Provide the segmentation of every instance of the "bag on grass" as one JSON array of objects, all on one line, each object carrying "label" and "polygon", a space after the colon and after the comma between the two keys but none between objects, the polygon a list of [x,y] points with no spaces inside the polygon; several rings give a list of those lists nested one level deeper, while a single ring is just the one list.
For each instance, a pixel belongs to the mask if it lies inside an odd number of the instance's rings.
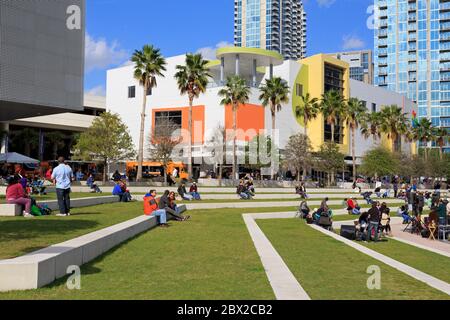
[{"label": "bag on grass", "polygon": [[42,216],[42,214],[40,208],[36,205],[32,205],[31,208],[31,215],[36,216]]}]

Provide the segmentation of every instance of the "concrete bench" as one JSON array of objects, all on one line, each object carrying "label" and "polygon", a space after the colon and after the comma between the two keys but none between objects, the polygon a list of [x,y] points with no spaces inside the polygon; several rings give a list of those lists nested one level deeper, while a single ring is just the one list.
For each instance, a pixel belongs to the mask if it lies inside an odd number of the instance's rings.
[{"label": "concrete bench", "polygon": [[[100,197],[93,197],[85,198],[71,199],[71,208],[76,208],[93,206],[98,205],[118,202],[119,198],[116,196],[102,196]],[[20,205],[4,204],[0,204],[0,216],[18,216],[22,215],[23,210]],[[56,211],[59,209],[57,200],[52,200],[48,201],[38,201],[38,204],[46,204],[51,210]]]},{"label": "concrete bench", "polygon": [[23,208],[21,205],[13,204],[0,204],[0,216],[10,217],[13,216],[19,216],[23,215]]},{"label": "concrete bench", "polygon": [[152,229],[157,225],[157,221],[156,217],[141,216],[134,219],[97,231],[20,257],[6,260],[0,260],[0,291],[24,290],[35,289],[45,286],[53,282],[57,279],[66,276],[68,266],[80,266],[91,261],[121,243],[145,231]]}]

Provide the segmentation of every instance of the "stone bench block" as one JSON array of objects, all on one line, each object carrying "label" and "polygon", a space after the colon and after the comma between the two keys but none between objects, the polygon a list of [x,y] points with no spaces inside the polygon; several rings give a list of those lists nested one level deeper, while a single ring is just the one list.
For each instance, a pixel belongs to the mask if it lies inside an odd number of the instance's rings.
[{"label": "stone bench block", "polygon": [[23,208],[21,205],[11,204],[0,204],[0,216],[21,216],[23,213]]}]

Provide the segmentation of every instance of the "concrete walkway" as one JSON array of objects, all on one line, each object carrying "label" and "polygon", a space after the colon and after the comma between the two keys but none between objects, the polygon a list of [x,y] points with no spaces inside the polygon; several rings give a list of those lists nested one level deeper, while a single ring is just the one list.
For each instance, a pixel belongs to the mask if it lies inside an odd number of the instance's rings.
[{"label": "concrete walkway", "polygon": [[243,218],[265,270],[270,283],[275,294],[277,300],[311,300],[308,295],[291,272],[281,257],[256,223],[253,216],[247,213]]},{"label": "concrete walkway", "polygon": [[398,270],[417,280],[418,280],[440,291],[445,293],[450,296],[450,284],[444,281],[440,280],[425,273],[409,266],[384,255],[377,252],[338,235],[334,233],[315,225],[308,225],[311,227],[339,241],[344,243],[349,246],[377,260]]},{"label": "concrete walkway", "polygon": [[[254,202],[242,200],[239,202],[209,203],[193,202],[183,202],[189,210],[202,209],[208,209],[231,208],[253,208],[276,207],[297,207],[300,205],[300,201],[272,201]],[[309,201],[308,204],[311,209],[318,208],[322,202],[318,200],[313,201]],[[339,200],[332,200],[327,202],[330,205],[341,205],[343,201]],[[388,200],[387,203],[399,205],[399,202],[396,200]],[[341,212],[348,212],[344,209],[334,209],[333,212],[341,210]]]},{"label": "concrete walkway", "polygon": [[394,236],[393,239],[413,246],[433,252],[450,258],[450,242],[446,242],[437,240],[431,240],[427,238],[424,238],[419,235],[408,232],[402,232],[406,226],[402,224],[400,219],[398,223],[391,224],[392,231]]}]

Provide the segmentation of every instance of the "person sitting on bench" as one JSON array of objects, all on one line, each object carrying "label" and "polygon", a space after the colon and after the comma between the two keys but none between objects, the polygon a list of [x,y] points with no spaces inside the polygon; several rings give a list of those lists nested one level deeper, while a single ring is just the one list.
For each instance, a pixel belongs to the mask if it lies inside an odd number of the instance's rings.
[{"label": "person sitting on bench", "polygon": [[366,199],[367,204],[372,204],[373,202],[373,200],[371,198],[372,192],[365,192],[360,195],[364,198],[365,201]]},{"label": "person sitting on bench", "polygon": [[194,196],[186,191],[186,188],[185,183],[181,183],[181,184],[177,190],[178,193],[183,200],[192,201],[194,198]]},{"label": "person sitting on bench", "polygon": [[[189,219],[190,218],[189,216],[185,217],[184,217],[177,212],[177,208],[175,203],[173,199],[172,202],[169,198],[170,192],[169,190],[166,190],[161,198],[160,197],[159,204],[159,209],[164,209],[166,213],[174,217],[176,221],[185,221]],[[175,193],[172,192],[174,198],[175,194]]]},{"label": "person sitting on bench", "polygon": [[408,211],[405,205],[404,205],[400,207],[397,212],[397,215],[403,218],[403,224],[407,224],[411,221],[411,217],[408,213]]},{"label": "person sitting on bench", "polygon": [[197,182],[193,182],[190,188],[190,193],[194,198],[196,200],[201,200],[201,197],[198,191],[198,187],[196,183]]},{"label": "person sitting on bench", "polygon": [[168,227],[166,211],[163,209],[159,209],[159,207],[156,198],[156,190],[150,190],[150,192],[144,196],[144,214],[148,216],[153,216],[157,217],[159,224],[160,227]]},{"label": "person sitting on bench", "polygon": [[98,193],[102,193],[102,192],[98,186],[99,185],[95,184],[95,180],[92,174],[90,174],[86,182],[86,185],[89,186],[92,191],[90,192]]},{"label": "person sitting on bench", "polygon": [[347,212],[348,210],[349,214],[358,215],[362,212],[360,212],[361,209],[357,202],[356,198],[352,198],[347,200]]},{"label": "person sitting on bench", "polygon": [[305,219],[309,215],[310,211],[310,209],[308,205],[306,200],[303,200],[300,205],[299,210],[300,213],[302,218]]},{"label": "person sitting on bench", "polygon": [[24,189],[19,182],[19,178],[16,176],[14,176],[9,178],[8,182],[8,186],[6,190],[6,201],[8,204],[12,204],[24,206],[25,210],[23,212],[23,216],[28,218],[29,217],[33,217],[31,214],[31,206],[32,200],[25,195]]},{"label": "person sitting on bench", "polygon": [[243,181],[241,180],[238,186],[237,187],[236,192],[240,198],[240,199],[247,200],[251,199],[251,195],[248,193]]}]

